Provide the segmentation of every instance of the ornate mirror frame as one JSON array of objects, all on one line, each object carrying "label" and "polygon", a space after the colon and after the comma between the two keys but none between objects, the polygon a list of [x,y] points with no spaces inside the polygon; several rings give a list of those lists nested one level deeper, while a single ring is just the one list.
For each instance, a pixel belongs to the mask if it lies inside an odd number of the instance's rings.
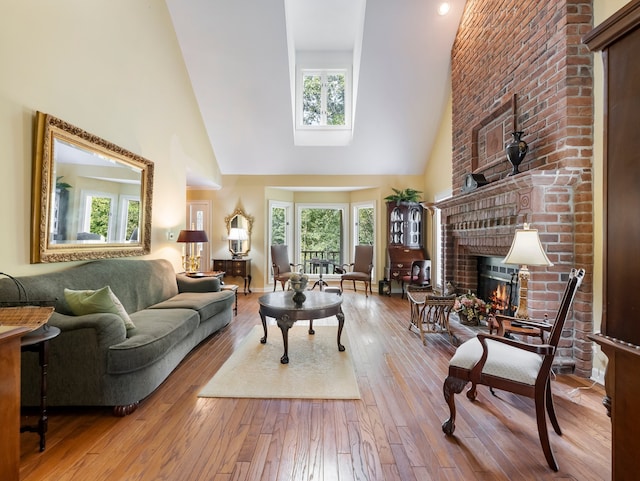
[{"label": "ornate mirror frame", "polygon": [[[151,241],[151,215],[154,166],[152,162],[57,118],[48,114],[36,112],[36,134],[32,181],[31,250],[31,263],[47,263],[144,255],[150,253]],[[91,208],[87,205],[103,195],[111,212],[106,227],[107,236],[86,233],[90,229],[82,228],[91,221]],[[102,237],[88,241],[82,237]]]},{"label": "ornate mirror frame", "polygon": [[[232,228],[238,228],[245,229],[247,234],[247,239],[239,241],[229,239],[229,250],[233,255],[246,256],[251,248],[251,236],[253,220],[253,216],[247,215],[242,209],[237,208],[234,212],[225,218],[225,223],[229,237]],[[233,243],[240,242],[240,247],[234,250]]]}]

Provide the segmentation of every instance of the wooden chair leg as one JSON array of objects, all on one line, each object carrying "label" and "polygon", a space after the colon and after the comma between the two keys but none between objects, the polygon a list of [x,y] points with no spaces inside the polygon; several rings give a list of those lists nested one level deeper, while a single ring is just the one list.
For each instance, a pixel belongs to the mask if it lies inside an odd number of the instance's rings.
[{"label": "wooden chair leg", "polygon": [[369,288],[369,284],[365,281],[364,280],[365,287],[364,292],[365,290],[365,296],[368,297]]},{"label": "wooden chair leg", "polygon": [[341,278],[340,285],[340,290],[342,294],[343,291],[343,281]]},{"label": "wooden chair leg", "polygon": [[472,382],[471,386],[467,392],[466,395],[469,400],[474,401],[476,400],[477,396],[477,384],[473,382]]},{"label": "wooden chair leg", "polygon": [[356,288],[356,284],[354,279],[353,284],[354,293],[355,292],[357,292]]},{"label": "wooden chair leg", "polygon": [[545,390],[538,390],[535,395],[534,399],[535,403],[536,418],[539,437],[542,449],[549,466],[553,471],[558,471],[558,466],[550,446],[545,414],[545,403],[546,397]]},{"label": "wooden chair leg", "polygon": [[424,307],[420,313],[419,313],[417,317],[418,327],[420,332],[420,336],[423,344],[425,346],[427,345],[426,341],[426,337],[425,333],[424,324],[426,320],[425,317],[425,310]]},{"label": "wooden chair leg", "polygon": [[445,400],[450,410],[450,417],[442,424],[442,429],[445,434],[451,436],[455,430],[455,422],[456,412],[454,395],[460,393],[464,388],[467,383],[468,382],[454,377],[448,376],[445,380],[443,387],[443,392]]},{"label": "wooden chair leg", "polygon": [[546,407],[548,415],[555,432],[561,436],[562,432],[555,413],[554,405],[551,390],[550,379],[547,379],[546,392]]}]

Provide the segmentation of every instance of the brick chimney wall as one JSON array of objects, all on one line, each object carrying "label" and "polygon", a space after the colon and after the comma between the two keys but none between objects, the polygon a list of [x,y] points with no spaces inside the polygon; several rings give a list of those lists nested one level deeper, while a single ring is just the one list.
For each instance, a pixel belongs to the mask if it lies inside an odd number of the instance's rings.
[{"label": "brick chimney wall", "polygon": [[[582,36],[592,29],[592,2],[583,0],[542,1],[536,0],[468,0],[452,50],[453,139],[453,178],[454,198],[439,205],[443,214],[443,279],[452,280],[462,289],[475,289],[477,274],[473,255],[505,255],[515,231],[526,221],[539,230],[544,246],[554,266],[549,268],[532,268],[532,279],[529,288],[529,304],[532,315],[555,314],[566,275],[571,267],[584,267],[588,274],[574,302],[572,317],[563,334],[562,355],[574,359],[576,375],[591,376],[592,343],[585,337],[592,332],[593,212],[592,159],[593,147],[592,55],[581,42]],[[517,175],[510,176],[512,169],[503,152],[513,130],[522,130],[529,149]],[[490,184],[470,193],[461,193],[464,177],[467,173],[482,173]]]}]

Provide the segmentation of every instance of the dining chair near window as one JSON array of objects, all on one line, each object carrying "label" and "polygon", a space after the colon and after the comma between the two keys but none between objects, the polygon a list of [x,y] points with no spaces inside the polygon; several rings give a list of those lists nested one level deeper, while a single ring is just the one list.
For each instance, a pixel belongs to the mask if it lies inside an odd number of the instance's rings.
[{"label": "dining chair near window", "polygon": [[294,272],[293,269],[302,265],[300,264],[294,264],[289,261],[288,248],[286,245],[280,244],[280,245],[271,245],[271,255],[274,280],[274,292],[276,289],[277,283],[280,282],[284,291],[285,289],[285,285]]},{"label": "dining chair near window", "polygon": [[[562,435],[555,413],[551,391],[550,374],[553,361],[567,316],[576,292],[585,275],[584,269],[572,269],[564,293],[554,324],[517,319],[518,323],[547,331],[549,334],[544,343],[528,343],[503,337],[504,327],[500,325],[498,337],[482,333],[460,345],[449,362],[448,376],[444,382],[443,391],[445,400],[449,406],[450,416],[442,426],[444,433],[449,436],[453,435],[455,428],[456,410],[454,396],[462,391],[468,382],[472,385],[465,395],[473,402],[477,397],[477,385],[487,385],[491,391],[498,389],[533,398],[539,438],[547,462],[550,468],[557,472],[558,466],[550,446],[545,413],[546,411],[557,435]],[[500,324],[506,319],[516,319],[497,315],[496,319]]]},{"label": "dining chair near window", "polygon": [[372,292],[371,283],[371,277],[373,266],[373,246],[369,245],[357,245],[355,247],[354,262],[347,266],[351,269],[341,275],[340,289],[342,293],[343,289],[343,282],[350,279],[353,283],[354,291],[356,291],[356,281],[364,282],[365,286],[365,294],[368,298],[368,293]]}]

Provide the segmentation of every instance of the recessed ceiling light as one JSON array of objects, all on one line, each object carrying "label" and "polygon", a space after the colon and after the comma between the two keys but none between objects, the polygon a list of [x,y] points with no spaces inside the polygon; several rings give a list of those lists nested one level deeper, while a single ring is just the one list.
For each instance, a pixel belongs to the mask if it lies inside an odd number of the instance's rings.
[{"label": "recessed ceiling light", "polygon": [[440,4],[438,8],[438,14],[441,15],[445,15],[449,12],[450,8],[450,4],[448,2],[444,2]]}]

